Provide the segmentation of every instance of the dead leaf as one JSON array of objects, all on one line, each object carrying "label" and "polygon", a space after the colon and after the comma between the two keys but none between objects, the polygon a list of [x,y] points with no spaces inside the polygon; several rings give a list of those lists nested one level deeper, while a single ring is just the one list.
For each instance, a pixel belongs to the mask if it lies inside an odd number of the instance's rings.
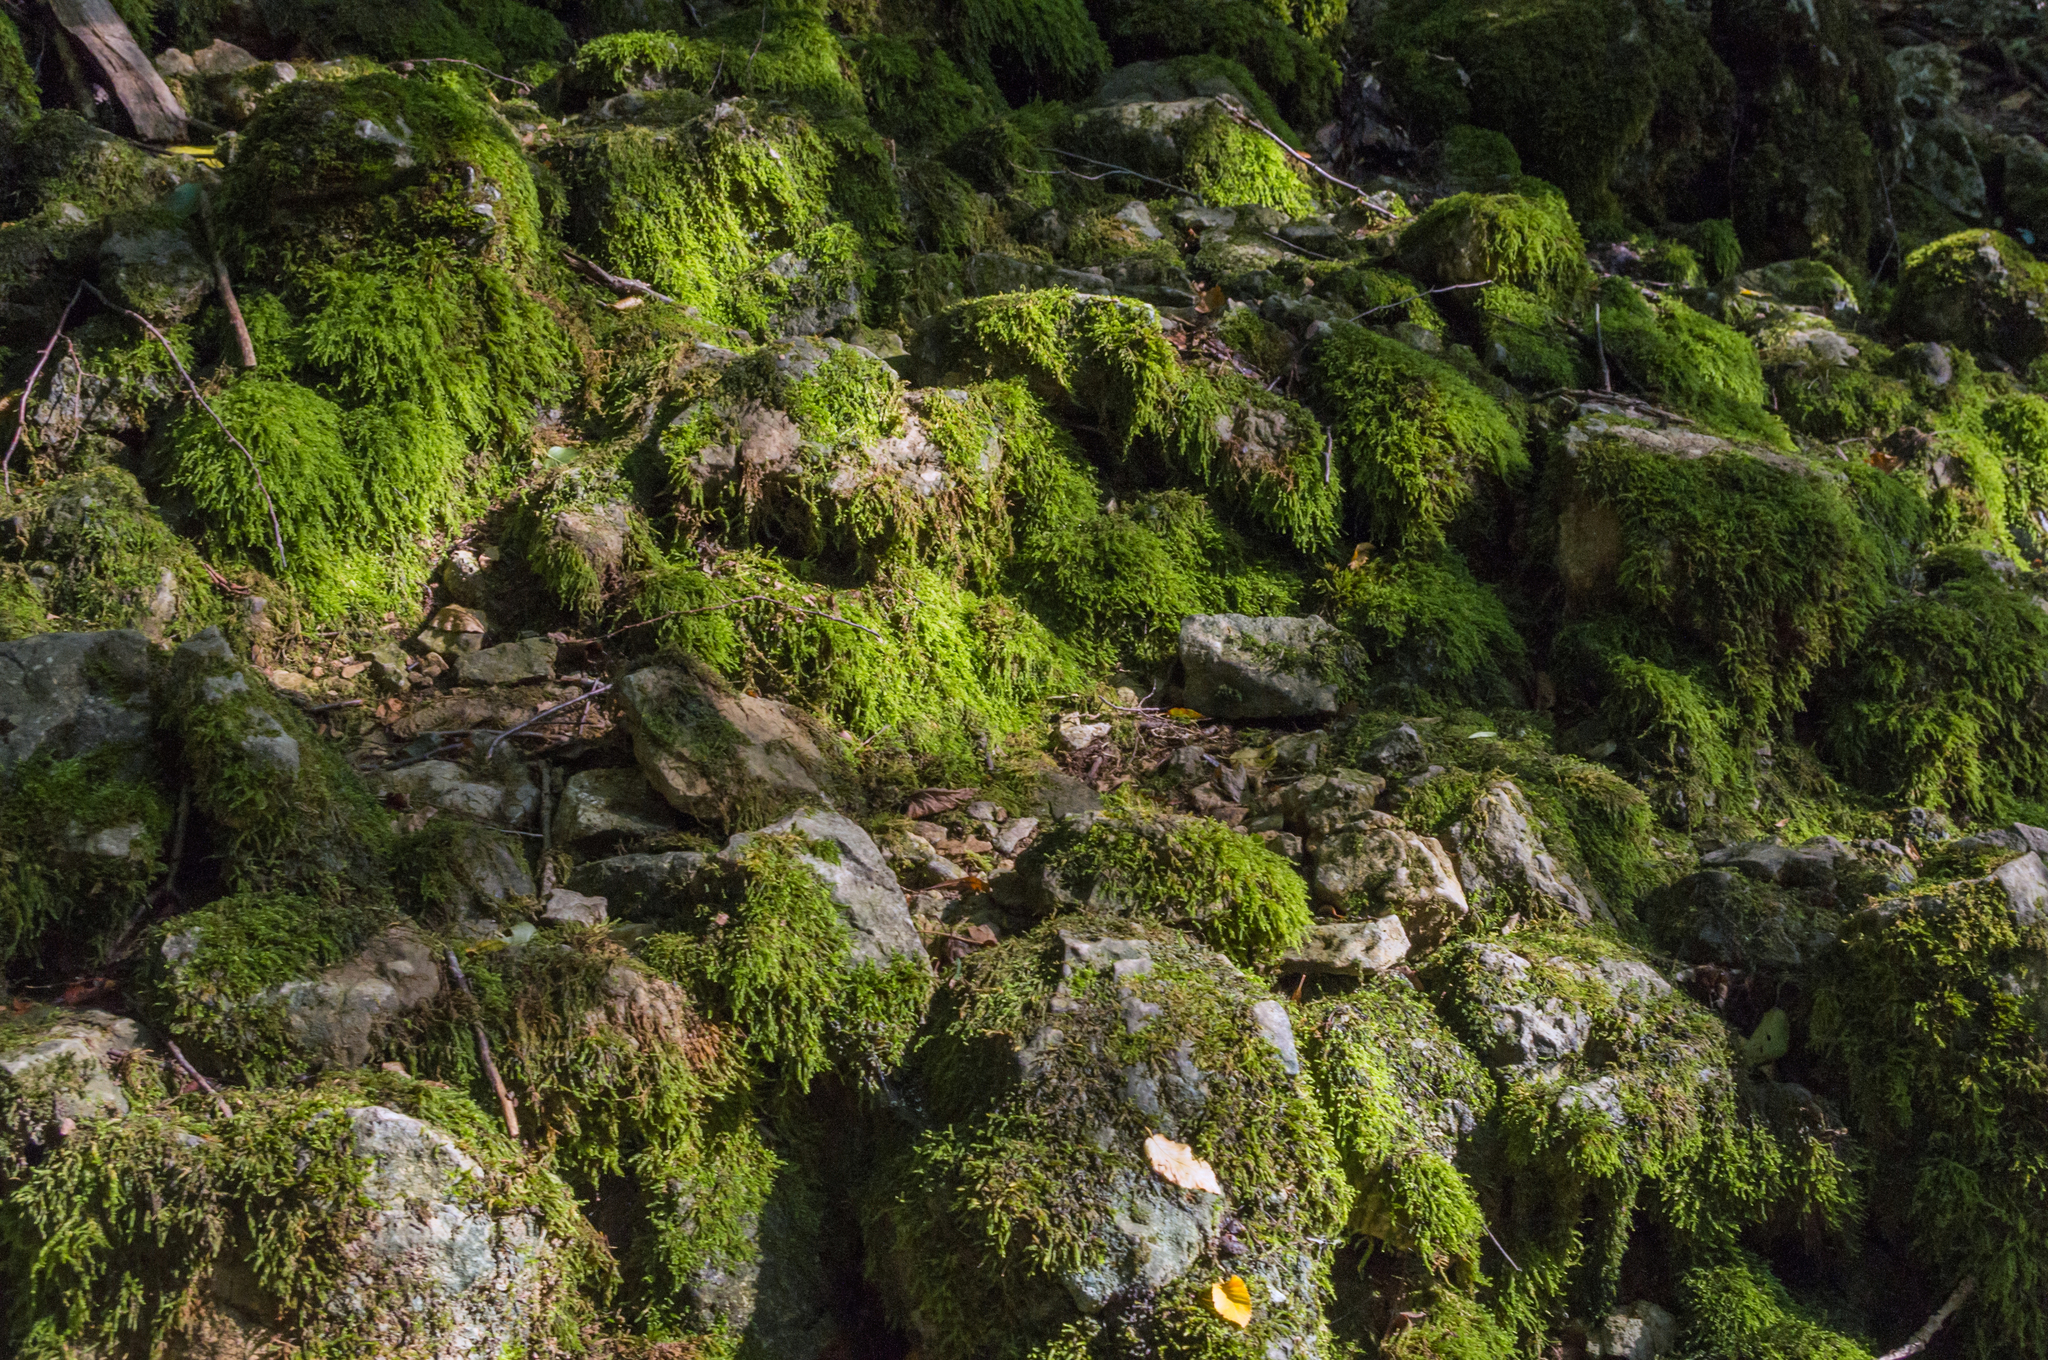
[{"label": "dead leaf", "polygon": [[1144,1148],[1154,1171],[1169,1182],[1186,1189],[1197,1190],[1221,1196],[1224,1192],[1212,1166],[1195,1155],[1190,1147],[1154,1133],[1145,1140]]},{"label": "dead leaf", "polygon": [[1167,710],[1167,717],[1186,723],[1203,720],[1203,715],[1196,711],[1185,707],[1174,707]]},{"label": "dead leaf", "polygon": [[913,820],[919,820],[959,808],[974,799],[979,793],[978,788],[925,788],[911,795],[906,807],[906,815]]},{"label": "dead leaf", "polygon": [[1212,1285],[1211,1304],[1218,1316],[1242,1329],[1249,1326],[1253,1313],[1249,1288],[1241,1277],[1234,1276]]},{"label": "dead leaf", "polygon": [[1361,569],[1368,563],[1374,546],[1369,543],[1360,543],[1355,546],[1353,555],[1346,569],[1355,571]]}]

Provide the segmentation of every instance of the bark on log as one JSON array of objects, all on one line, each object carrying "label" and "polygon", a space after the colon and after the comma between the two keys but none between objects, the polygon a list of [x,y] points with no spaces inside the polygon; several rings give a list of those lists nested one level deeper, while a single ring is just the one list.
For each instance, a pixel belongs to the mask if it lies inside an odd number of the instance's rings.
[{"label": "bark on log", "polygon": [[60,26],[76,42],[109,85],[111,94],[120,102],[141,140],[163,143],[181,142],[187,134],[184,112],[109,0],[49,0],[50,10]]}]

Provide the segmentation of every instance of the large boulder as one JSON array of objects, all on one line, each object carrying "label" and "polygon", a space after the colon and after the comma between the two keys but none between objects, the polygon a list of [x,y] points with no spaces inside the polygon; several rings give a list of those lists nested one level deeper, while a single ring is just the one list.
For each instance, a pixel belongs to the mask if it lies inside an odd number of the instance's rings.
[{"label": "large boulder", "polygon": [[842,762],[830,750],[830,737],[799,710],[777,701],[729,692],[693,670],[656,665],[633,672],[616,683],[624,719],[633,737],[636,757],[652,786],[678,811],[698,821],[729,828],[761,824],[799,804],[831,804],[844,794]]},{"label": "large boulder", "polygon": [[34,756],[60,761],[108,750],[121,751],[124,763],[140,770],[155,723],[150,693],[149,644],[140,631],[44,634],[0,644],[0,787],[17,764]]},{"label": "large boulder", "polygon": [[1189,617],[1182,623],[1178,648],[1185,676],[1184,695],[1187,705],[1206,715],[1234,719],[1313,717],[1335,715],[1340,701],[1339,679],[1346,654],[1341,633],[1318,617],[1254,617],[1226,614]]},{"label": "large boulder", "polygon": [[286,982],[257,997],[258,1004],[276,1004],[289,1037],[309,1056],[330,1067],[356,1067],[368,1060],[374,1042],[385,1027],[437,997],[443,984],[440,962],[430,944],[410,925],[394,925],[371,940],[355,957],[312,978]]},{"label": "large boulder", "polygon": [[[970,955],[911,1062],[906,1082],[927,1118],[871,1193],[875,1270],[896,1318],[935,1360],[949,1360],[1101,1329],[1142,1354],[1204,1344],[1210,1283],[1241,1275],[1254,1299],[1245,1353],[1298,1354],[1317,1342],[1330,1241],[1338,1236],[1350,1198],[1319,1114],[1291,1069],[1297,1064],[1287,1010],[1262,983],[1173,933],[1071,917]],[[1148,1305],[1180,1296],[1203,1300],[1200,1312]]]},{"label": "large boulder", "polygon": [[2021,367],[2048,350],[2048,271],[2022,245],[1997,231],[1963,231],[1927,244],[1907,257],[1891,314],[1896,327],[1911,339],[1960,345],[1989,352]]},{"label": "large boulder", "polygon": [[865,830],[843,815],[827,810],[803,809],[755,832],[733,835],[720,858],[737,863],[746,846],[763,837],[793,834],[831,849],[799,851],[798,860],[827,885],[832,901],[854,937],[850,962],[868,962],[885,966],[898,957],[924,959],[925,951],[908,908],[906,896],[880,849]]}]

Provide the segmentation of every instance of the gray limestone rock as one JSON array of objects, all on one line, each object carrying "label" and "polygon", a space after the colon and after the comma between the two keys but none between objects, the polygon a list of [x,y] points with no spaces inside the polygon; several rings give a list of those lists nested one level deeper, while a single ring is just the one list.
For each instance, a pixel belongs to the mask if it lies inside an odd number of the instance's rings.
[{"label": "gray limestone rock", "polygon": [[213,270],[185,230],[168,226],[114,232],[107,238],[100,251],[100,276],[120,301],[160,325],[181,321],[192,315],[215,285]]},{"label": "gray limestone rock", "polygon": [[611,917],[623,920],[657,919],[681,907],[710,857],[700,852],[678,851],[665,853],[627,855],[579,863],[571,872],[567,885],[576,892],[606,898]]},{"label": "gray limestone rock", "polygon": [[438,996],[443,984],[440,965],[432,947],[412,926],[399,923],[371,940],[354,958],[313,978],[286,982],[254,998],[254,1004],[278,1004],[293,1041],[309,1055],[333,1067],[355,1067],[367,1062],[375,1036],[386,1024]]},{"label": "gray limestone rock", "polygon": [[0,644],[0,788],[5,786],[13,766],[35,755],[58,761],[112,749],[124,753],[124,764],[138,775],[147,763],[147,747],[156,722],[149,690],[149,643],[139,631],[123,631],[43,634]]},{"label": "gray limestone rock", "polygon": [[558,887],[550,891],[543,905],[541,919],[550,923],[595,926],[605,924],[608,918],[607,901],[604,897],[586,895],[567,888]]},{"label": "gray limestone rock", "polygon": [[653,790],[638,768],[585,770],[569,776],[553,814],[552,833],[558,843],[575,846],[587,843],[641,839],[673,832],[678,827],[675,813]]},{"label": "gray limestone rock", "polygon": [[152,1039],[134,1020],[96,1010],[34,1005],[23,1011],[0,1014],[0,1107],[11,1107],[14,1116],[0,1128],[0,1164],[16,1163],[35,1148],[49,1146],[87,1119],[124,1116],[130,1106],[111,1064],[123,1052],[148,1047]]},{"label": "gray limestone rock", "polygon": [[507,762],[475,772],[454,761],[431,760],[373,775],[370,781],[380,792],[402,794],[409,808],[431,809],[502,827],[525,828],[533,822],[539,807],[539,787],[524,765]]},{"label": "gray limestone rock", "polygon": [[1450,859],[1437,839],[1418,835],[1388,820],[1379,824],[1355,824],[1329,835],[1316,850],[1311,887],[1316,900],[1334,908],[1369,902],[1374,910],[1398,915],[1409,938],[1428,947],[1443,939],[1470,908]]},{"label": "gray limestone rock", "polygon": [[1226,614],[1189,617],[1182,623],[1178,650],[1185,675],[1184,694],[1187,705],[1208,716],[1241,719],[1326,716],[1335,714],[1340,699],[1336,676],[1347,651],[1340,633],[1318,617],[1258,617]]},{"label": "gray limestone rock", "polygon": [[1318,921],[1305,940],[1283,956],[1279,966],[1280,974],[1305,974],[1359,978],[1388,972],[1407,958],[1411,943],[1398,915],[1388,915],[1374,921]]},{"label": "gray limestone rock", "polygon": [[634,671],[614,686],[641,768],[654,788],[676,810],[699,821],[724,826],[759,824],[799,805],[831,804],[844,779],[840,759],[828,752],[830,739],[806,714],[777,701],[728,692],[682,668],[656,666]]},{"label": "gray limestone rock", "polygon": [[558,645],[544,638],[526,638],[475,651],[459,653],[454,662],[459,683],[466,685],[508,685],[553,678]]},{"label": "gray limestone rock", "polygon": [[1584,891],[1570,873],[1547,850],[1536,814],[1514,783],[1500,779],[1486,788],[1474,801],[1469,813],[1452,826],[1447,836],[1467,900],[1485,906],[1496,900],[1527,915],[1564,914],[1589,922],[1601,904],[1596,893]]},{"label": "gray limestone rock", "polygon": [[1677,1343],[1677,1322],[1671,1314],[1653,1302],[1638,1300],[1609,1314],[1593,1327],[1587,1339],[1586,1354],[1599,1360],[1655,1360],[1674,1349]]},{"label": "gray limestone rock", "polygon": [[838,847],[838,863],[809,853],[799,857],[829,888],[833,901],[855,937],[852,959],[885,966],[898,956],[923,960],[926,956],[902,888],[882,852],[865,830],[839,813],[805,808],[755,832],[733,835],[720,857],[730,860],[758,836],[792,832]]}]

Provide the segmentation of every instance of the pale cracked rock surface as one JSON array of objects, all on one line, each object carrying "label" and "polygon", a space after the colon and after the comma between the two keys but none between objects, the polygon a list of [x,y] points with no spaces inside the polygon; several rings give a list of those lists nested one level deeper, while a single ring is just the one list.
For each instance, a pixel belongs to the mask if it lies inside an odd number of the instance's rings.
[{"label": "pale cracked rock surface", "polygon": [[678,812],[707,823],[744,826],[749,820],[764,820],[797,805],[831,804],[841,779],[838,761],[825,753],[825,734],[801,711],[778,701],[728,693],[680,668],[655,666],[635,671],[616,683],[615,689],[640,767],[655,790]]},{"label": "pale cracked rock surface", "polygon": [[440,964],[431,945],[410,926],[400,923],[372,939],[356,957],[314,978],[287,982],[253,999],[258,1003],[279,1003],[288,1030],[300,1048],[333,1067],[358,1067],[368,1060],[374,1038],[384,1025],[437,996],[443,984]]},{"label": "pale cracked rock surface", "polygon": [[1548,851],[1538,818],[1519,789],[1509,780],[1497,780],[1486,788],[1473,802],[1470,813],[1451,828],[1447,836],[1467,901],[1485,906],[1495,901],[1526,914],[1564,914],[1588,922],[1603,906],[1596,893],[1588,893]]},{"label": "pale cracked rock surface", "polygon": [[1328,716],[1336,713],[1340,697],[1334,671],[1344,650],[1342,635],[1319,617],[1253,617],[1236,614],[1193,616],[1183,622],[1179,636],[1179,654],[1185,674],[1184,695],[1186,705],[1208,716],[1242,719]]},{"label": "pale cracked rock surface", "polygon": [[1440,942],[1469,911],[1469,904],[1449,856],[1437,840],[1385,822],[1348,826],[1328,836],[1316,852],[1311,888],[1317,901],[1334,908],[1368,902],[1373,910],[1398,916],[1409,939],[1426,946]]},{"label": "pale cracked rock surface", "polygon": [[149,693],[149,643],[137,630],[90,633],[53,633],[0,643],[0,786],[6,785],[11,768],[33,756],[60,761],[108,749],[122,750],[139,769],[156,721]]},{"label": "pale cracked rock surface", "polygon": [[85,1119],[126,1115],[130,1104],[114,1073],[112,1062],[123,1052],[149,1047],[154,1040],[135,1020],[94,1009],[73,1009],[38,1005],[0,1018],[0,1101],[18,1101],[22,1119],[11,1128],[0,1128],[0,1157],[4,1157],[14,1136],[24,1137],[31,1145],[46,1145]]}]

